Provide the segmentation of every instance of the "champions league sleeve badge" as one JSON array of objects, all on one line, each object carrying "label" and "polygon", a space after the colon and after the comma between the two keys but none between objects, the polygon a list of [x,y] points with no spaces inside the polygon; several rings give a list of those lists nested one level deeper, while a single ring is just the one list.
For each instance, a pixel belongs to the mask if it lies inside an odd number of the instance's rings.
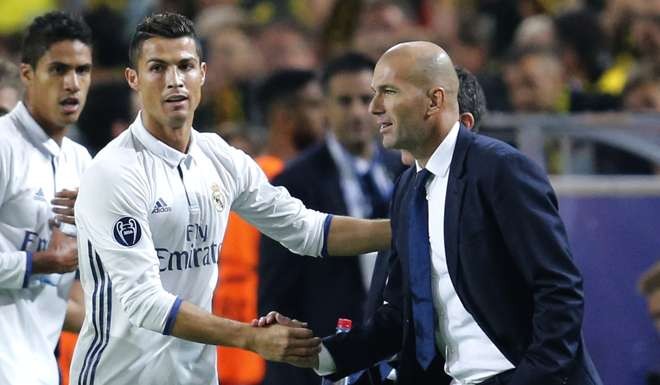
[{"label": "champions league sleeve badge", "polygon": [[137,220],[131,217],[123,217],[114,224],[113,230],[114,238],[119,244],[124,246],[131,247],[137,244],[141,238],[141,228]]},{"label": "champions league sleeve badge", "polygon": [[218,184],[214,183],[211,185],[212,195],[211,197],[214,205],[216,209],[216,211],[221,212],[224,210],[227,204],[227,198],[222,192]]}]

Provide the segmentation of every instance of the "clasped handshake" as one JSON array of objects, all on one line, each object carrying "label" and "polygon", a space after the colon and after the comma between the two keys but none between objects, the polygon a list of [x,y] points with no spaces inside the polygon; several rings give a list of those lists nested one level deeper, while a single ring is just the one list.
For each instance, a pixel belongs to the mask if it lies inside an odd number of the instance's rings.
[{"label": "clasped handshake", "polygon": [[263,341],[255,341],[255,346],[260,346],[259,353],[263,358],[272,361],[284,362],[296,366],[306,368],[318,368],[319,360],[319,354],[321,350],[321,339],[314,336],[312,330],[307,328],[307,323],[292,319],[275,311],[272,311],[265,316],[252,320],[251,325],[255,327],[270,329],[268,333],[256,333],[256,338]]}]

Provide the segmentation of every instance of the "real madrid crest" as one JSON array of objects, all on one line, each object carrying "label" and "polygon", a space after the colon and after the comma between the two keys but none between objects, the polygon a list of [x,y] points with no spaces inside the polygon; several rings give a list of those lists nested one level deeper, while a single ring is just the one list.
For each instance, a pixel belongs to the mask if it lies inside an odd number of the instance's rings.
[{"label": "real madrid crest", "polygon": [[227,204],[226,199],[226,197],[222,192],[219,186],[215,183],[214,182],[211,186],[212,194],[212,200],[215,207],[218,212],[222,212],[225,208]]}]

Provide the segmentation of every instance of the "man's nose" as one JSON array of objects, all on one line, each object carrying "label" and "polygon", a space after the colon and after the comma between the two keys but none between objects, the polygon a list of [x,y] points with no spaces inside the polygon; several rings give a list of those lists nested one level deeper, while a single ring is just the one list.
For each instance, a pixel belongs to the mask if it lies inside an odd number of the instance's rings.
[{"label": "man's nose", "polygon": [[374,95],[369,105],[369,112],[374,115],[379,115],[384,113],[384,107],[383,103],[382,98],[379,94],[375,94],[377,95]]},{"label": "man's nose", "polygon": [[67,91],[72,92],[76,92],[80,90],[80,75],[74,70],[72,70],[65,76],[64,81],[64,86]]},{"label": "man's nose", "polygon": [[170,67],[166,72],[166,84],[168,88],[174,88],[183,87],[183,76],[179,70],[175,67]]}]

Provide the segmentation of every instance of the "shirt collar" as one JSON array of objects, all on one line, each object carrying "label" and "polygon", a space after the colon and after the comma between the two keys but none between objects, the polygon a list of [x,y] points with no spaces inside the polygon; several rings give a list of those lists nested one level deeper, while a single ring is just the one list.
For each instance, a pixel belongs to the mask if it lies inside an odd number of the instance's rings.
[{"label": "shirt collar", "polygon": [[[449,171],[459,131],[460,125],[458,120],[452,127],[447,135],[428,160],[426,167],[432,174],[437,176],[446,177]],[[422,170],[418,162],[416,162],[417,171]]]},{"label": "shirt collar", "polygon": [[[22,101],[19,101],[17,105],[13,111],[20,125],[24,130],[29,140],[39,149],[48,153],[54,157],[59,156],[61,149],[60,145],[58,145],[56,141],[46,134],[42,127],[38,124]],[[65,145],[66,138],[63,138],[62,145]]]},{"label": "shirt collar", "polygon": [[140,111],[136,119],[131,126],[131,131],[136,138],[151,152],[165,161],[166,163],[172,167],[176,167],[184,161],[184,164],[189,168],[193,158],[192,154],[195,153],[197,131],[191,128],[191,136],[188,151],[188,153],[183,153],[175,149],[153,136],[144,126],[142,119],[142,111]]}]

